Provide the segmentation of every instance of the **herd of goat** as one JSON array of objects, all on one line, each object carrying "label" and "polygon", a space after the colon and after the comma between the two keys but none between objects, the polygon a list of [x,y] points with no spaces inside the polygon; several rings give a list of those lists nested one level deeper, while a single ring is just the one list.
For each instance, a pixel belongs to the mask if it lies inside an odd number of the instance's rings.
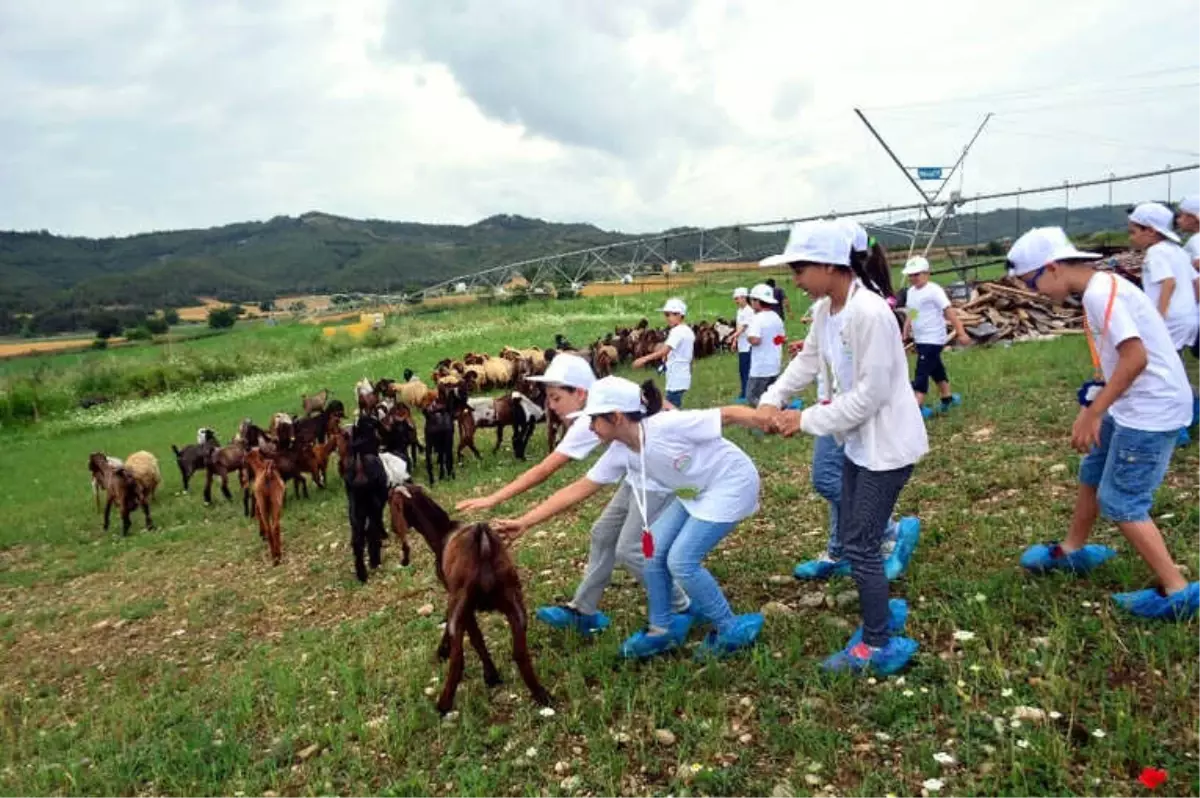
[{"label": "herd of goat", "polygon": [[[503,541],[485,524],[463,525],[451,520],[445,510],[412,481],[422,451],[430,486],[438,479],[454,479],[456,463],[467,449],[482,460],[474,438],[479,427],[496,429],[495,453],[503,443],[505,427],[511,427],[514,455],[522,460],[536,425],[545,421],[551,450],[563,422],[547,410],[544,386],[528,378],[543,374],[552,358],[565,351],[584,357],[601,378],[619,365],[653,352],[666,338],[666,330],[652,329],[645,318],[634,328],[620,328],[581,351],[559,334],[552,349],[502,349],[498,356],[472,353],[436,364],[429,385],[405,369],[403,381],[362,379],[355,385],[356,417],[349,422],[345,405],[327,389],[302,397],[301,414],[275,413],[266,429],[245,418],[231,441],[223,446],[212,428],[199,428],[195,443],[172,448],[186,494],[193,477],[205,472],[204,502],[211,504],[213,482],[230,501],[229,476],[237,475],[245,515],[256,519],[273,564],[282,561],[281,521],[287,483],[292,482],[295,497],[308,496],[308,480],[323,489],[333,453],[346,491],[355,573],[361,583],[381,564],[385,513],[402,552],[401,565],[409,564],[408,530],[416,529],[434,553],[436,574],[450,595],[439,656],[450,659],[450,674],[437,707],[444,713],[451,709],[462,670],[464,632],[481,658],[486,682],[493,685],[500,680],[475,620],[476,611],[496,611],[506,616],[513,633],[514,659],[535,700],[545,705],[550,699],[534,673],[526,647],[526,617],[520,580]],[[118,507],[125,535],[139,506],[144,511],[147,530],[154,527],[149,508],[162,478],[155,455],[141,450],[122,460],[95,451],[88,461],[97,508],[105,493],[104,528],[108,529],[112,507]],[[695,324],[695,358],[715,355],[735,329],[727,321]],[[424,443],[418,434],[417,411],[424,416]],[[498,396],[479,396],[480,392],[497,390]]]}]

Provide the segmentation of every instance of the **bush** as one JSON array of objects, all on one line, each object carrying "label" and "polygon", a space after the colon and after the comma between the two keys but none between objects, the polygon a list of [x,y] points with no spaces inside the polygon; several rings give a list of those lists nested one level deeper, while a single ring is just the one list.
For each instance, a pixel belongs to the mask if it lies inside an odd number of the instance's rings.
[{"label": "bush", "polygon": [[124,331],[124,337],[128,340],[132,341],[141,340],[148,340],[152,338],[152,334],[148,328],[144,326],[129,328]]},{"label": "bush", "polygon": [[170,327],[166,319],[160,316],[152,316],[147,319],[142,326],[150,333],[154,335],[161,335],[169,332]]},{"label": "bush", "polygon": [[108,343],[107,339],[101,338],[97,338],[91,342],[91,348],[95,350],[106,350],[108,347]]},{"label": "bush", "polygon": [[228,308],[235,314],[235,318],[239,318],[245,314],[246,312],[245,308],[239,303],[235,303]]},{"label": "bush", "polygon": [[258,309],[262,312],[266,313],[275,310],[275,304],[273,300],[263,300],[258,305]]},{"label": "bush", "polygon": [[173,308],[164,308],[162,312],[162,317],[168,325],[175,325],[180,323],[180,319],[178,311]]},{"label": "bush", "polygon": [[209,311],[207,319],[209,327],[215,329],[225,329],[232,328],[236,322],[237,318],[236,312],[230,307],[214,308]]},{"label": "bush", "polygon": [[96,312],[90,317],[88,323],[88,327],[96,332],[96,337],[100,339],[106,339],[118,335],[122,330],[123,326],[120,319],[115,314],[107,312]]}]

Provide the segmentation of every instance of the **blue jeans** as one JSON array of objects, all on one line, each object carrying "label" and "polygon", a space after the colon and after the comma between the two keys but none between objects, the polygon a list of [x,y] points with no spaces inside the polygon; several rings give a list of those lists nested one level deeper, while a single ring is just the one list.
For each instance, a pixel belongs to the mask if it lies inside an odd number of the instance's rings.
[{"label": "blue jeans", "polygon": [[[829,539],[827,552],[830,559],[841,560],[844,554],[838,527],[842,490],[844,447],[837,443],[835,436],[828,435],[815,438],[811,474],[811,481],[815,491],[829,503]],[[889,518],[883,537],[884,540],[895,540],[898,531],[896,522]]]},{"label": "blue jeans", "polygon": [[1079,480],[1081,484],[1096,488],[1100,512],[1107,518],[1117,523],[1149,520],[1155,492],[1163,480],[1175,448],[1178,431],[1152,432],[1125,427],[1118,425],[1109,413],[1102,420],[1099,445],[1092,448],[1080,463]]},{"label": "blue jeans", "polygon": [[720,634],[732,626],[734,616],[729,604],[713,576],[699,563],[735,526],[737,522],[711,522],[693,518],[677,497],[661,513],[651,526],[654,542],[654,555],[647,560],[644,573],[648,596],[650,626],[666,629],[670,621],[672,579],[678,583],[691,599],[691,610],[693,614],[712,623]]},{"label": "blue jeans", "polygon": [[683,399],[686,392],[684,389],[680,391],[667,391],[665,394],[665,399],[678,409],[683,409]]},{"label": "blue jeans", "polygon": [[740,392],[739,398],[745,399],[747,396],[747,386],[751,363],[751,352],[738,352],[739,360]]}]

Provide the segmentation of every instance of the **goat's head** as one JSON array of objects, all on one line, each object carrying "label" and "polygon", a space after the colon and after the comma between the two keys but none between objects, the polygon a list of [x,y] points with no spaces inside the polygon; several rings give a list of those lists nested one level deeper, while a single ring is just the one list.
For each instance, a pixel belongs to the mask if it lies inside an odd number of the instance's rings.
[{"label": "goat's head", "polygon": [[403,372],[403,378],[405,382],[411,381],[415,374],[411,368],[406,368]]},{"label": "goat's head", "polygon": [[94,475],[100,475],[108,472],[108,460],[106,455],[102,452],[94,452],[89,455],[88,462],[89,471]]},{"label": "goat's head", "polygon": [[206,427],[202,427],[197,430],[197,444],[202,446],[209,444],[219,446],[218,440],[214,430]]},{"label": "goat's head", "polygon": [[405,521],[422,535],[439,558],[446,538],[459,526],[448,514],[423,488],[416,484],[405,485],[403,508]]}]

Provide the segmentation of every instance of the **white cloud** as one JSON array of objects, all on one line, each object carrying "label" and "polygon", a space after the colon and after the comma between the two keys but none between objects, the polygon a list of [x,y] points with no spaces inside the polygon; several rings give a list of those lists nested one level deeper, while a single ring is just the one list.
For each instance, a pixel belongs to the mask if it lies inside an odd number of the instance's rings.
[{"label": "white cloud", "polygon": [[[195,2],[49,0],[0,5],[0,227],[102,235],[213,224],[318,209],[346,215],[463,223],[503,211],[643,232],[682,224],[718,224],[911,201],[913,192],[850,110],[860,105],[908,163],[950,163],[987,109],[998,113],[966,164],[964,193],[1036,185],[1192,162],[1200,139],[1200,55],[1194,46],[1200,11],[1191,0],[1170,0],[1150,15],[1133,15],[1117,0],[1058,3],[1030,0],[968,5],[943,2],[813,4],[666,0],[621,3],[464,0],[441,2],[285,0]],[[1165,194],[1165,179],[1117,190],[1117,201]],[[1073,195],[1075,206],[1106,201],[1104,188]],[[1057,194],[1027,204],[1061,204]]]}]

